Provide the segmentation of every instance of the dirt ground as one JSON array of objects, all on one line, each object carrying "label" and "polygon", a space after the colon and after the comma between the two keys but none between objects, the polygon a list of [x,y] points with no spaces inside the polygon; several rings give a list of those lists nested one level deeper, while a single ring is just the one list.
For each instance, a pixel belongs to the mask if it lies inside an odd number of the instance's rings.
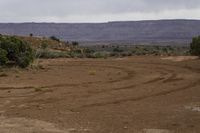
[{"label": "dirt ground", "polygon": [[26,70],[12,69],[3,71],[4,74],[0,76],[0,133],[200,133],[200,59],[175,60],[165,59],[158,57],[137,56],[139,57],[134,57],[118,59],[60,59],[40,60],[41,69],[30,69]]}]

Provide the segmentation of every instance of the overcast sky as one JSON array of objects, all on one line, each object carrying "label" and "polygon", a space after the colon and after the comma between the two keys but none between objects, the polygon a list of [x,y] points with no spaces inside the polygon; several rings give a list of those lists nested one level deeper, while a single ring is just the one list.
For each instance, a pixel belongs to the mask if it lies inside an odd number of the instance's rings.
[{"label": "overcast sky", "polygon": [[0,22],[99,22],[116,21],[137,20],[173,19],[200,19],[200,0],[0,0]]}]

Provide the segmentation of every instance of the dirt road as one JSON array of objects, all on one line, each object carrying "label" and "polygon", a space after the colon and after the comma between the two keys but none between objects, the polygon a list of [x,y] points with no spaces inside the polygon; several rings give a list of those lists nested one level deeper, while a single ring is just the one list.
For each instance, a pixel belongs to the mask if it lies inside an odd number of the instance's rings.
[{"label": "dirt road", "polygon": [[119,59],[63,59],[41,60],[42,69],[22,70],[15,69],[9,70],[5,70],[6,75],[0,77],[0,133],[200,133],[200,59],[175,61],[169,60],[163,60],[158,57],[145,57],[134,57]]}]

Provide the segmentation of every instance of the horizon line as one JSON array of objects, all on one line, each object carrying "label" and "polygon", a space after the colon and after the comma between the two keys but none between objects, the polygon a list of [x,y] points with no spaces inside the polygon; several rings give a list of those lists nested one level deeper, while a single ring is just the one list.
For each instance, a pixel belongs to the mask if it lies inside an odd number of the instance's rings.
[{"label": "horizon line", "polygon": [[114,21],[116,20],[110,21],[94,22],[48,22],[43,21],[39,22],[41,21],[36,22],[38,21],[34,21],[30,22],[32,21],[17,22],[0,22],[0,24],[25,24],[30,23],[28,24],[35,23],[45,23],[60,24],[95,24],[108,23],[123,22],[135,22],[150,21],[175,21],[173,20],[180,21],[200,21],[200,19],[145,19],[141,20],[118,20]]}]

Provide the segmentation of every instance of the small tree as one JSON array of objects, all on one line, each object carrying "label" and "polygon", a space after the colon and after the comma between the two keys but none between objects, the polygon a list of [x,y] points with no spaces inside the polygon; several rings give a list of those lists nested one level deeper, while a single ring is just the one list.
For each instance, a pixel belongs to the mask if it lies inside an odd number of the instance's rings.
[{"label": "small tree", "polygon": [[14,62],[17,65],[24,68],[25,67],[27,67],[33,60],[33,52],[32,48],[28,44],[17,38],[13,36],[0,36],[0,47],[1,59],[0,64],[4,64],[8,61]]},{"label": "small tree", "polygon": [[52,36],[51,35],[50,39],[55,41],[60,42],[60,39],[56,38],[58,37]]},{"label": "small tree", "polygon": [[73,40],[72,44],[75,48],[76,47],[80,44],[78,42],[74,41]]},{"label": "small tree", "polygon": [[30,33],[29,36],[32,37],[33,37],[33,33]]},{"label": "small tree", "polygon": [[0,65],[5,65],[6,64],[8,60],[7,55],[8,54],[6,50],[0,48]]},{"label": "small tree", "polygon": [[200,36],[196,37],[195,36],[192,40],[192,43],[190,45],[190,53],[193,55],[200,56]]},{"label": "small tree", "polygon": [[124,51],[118,47],[117,47],[113,49],[113,52],[119,52],[119,53]]}]

